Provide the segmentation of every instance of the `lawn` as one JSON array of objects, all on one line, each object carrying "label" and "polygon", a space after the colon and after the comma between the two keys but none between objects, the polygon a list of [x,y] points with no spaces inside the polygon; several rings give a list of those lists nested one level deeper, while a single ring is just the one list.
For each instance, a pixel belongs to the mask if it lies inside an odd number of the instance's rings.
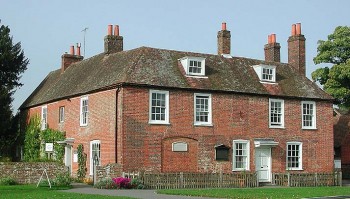
[{"label": "lawn", "polygon": [[17,199],[21,198],[26,199],[50,199],[85,199],[109,199],[113,198],[122,199],[132,199],[129,197],[106,196],[98,195],[83,194],[75,193],[69,193],[60,191],[57,189],[51,189],[48,187],[42,187],[36,188],[36,186],[32,185],[16,185],[14,186],[0,186],[0,198],[3,199]]},{"label": "lawn", "polygon": [[268,199],[294,199],[315,197],[330,196],[335,196],[346,195],[350,196],[350,187],[311,187],[291,188],[289,187],[285,188],[276,188],[248,188],[240,189],[236,188],[230,189],[201,189],[167,190],[158,190],[156,193],[163,194],[194,196],[210,197],[217,198],[252,198],[257,199],[261,198]]}]

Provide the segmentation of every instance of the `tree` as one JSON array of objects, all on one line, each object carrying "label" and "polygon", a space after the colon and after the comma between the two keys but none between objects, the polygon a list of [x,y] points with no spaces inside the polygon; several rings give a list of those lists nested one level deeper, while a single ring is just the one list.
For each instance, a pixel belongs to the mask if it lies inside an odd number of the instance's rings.
[{"label": "tree", "polygon": [[6,150],[10,149],[9,143],[13,143],[13,139],[15,139],[14,133],[15,135],[19,132],[14,132],[12,127],[17,125],[12,124],[13,115],[11,106],[12,100],[12,96],[16,88],[17,88],[23,85],[19,82],[21,75],[27,68],[29,61],[24,55],[20,42],[14,44],[12,39],[14,39],[10,35],[10,30],[8,26],[2,25],[0,19],[0,84],[0,153],[6,154]]},{"label": "tree", "polygon": [[335,104],[339,105],[340,108],[347,110],[349,110],[350,106],[350,27],[346,26],[338,26],[334,31],[334,33],[330,34],[327,41],[322,40],[318,41],[317,56],[313,59],[315,64],[325,63],[334,64],[331,68],[328,67],[320,68],[312,72],[312,79],[319,82],[323,87],[326,92],[335,98]]}]

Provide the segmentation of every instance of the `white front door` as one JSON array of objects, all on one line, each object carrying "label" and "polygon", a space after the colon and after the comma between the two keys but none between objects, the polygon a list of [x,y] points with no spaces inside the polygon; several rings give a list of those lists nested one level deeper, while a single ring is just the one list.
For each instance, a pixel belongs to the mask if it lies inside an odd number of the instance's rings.
[{"label": "white front door", "polygon": [[271,182],[271,148],[262,148],[258,147],[260,148],[255,148],[255,154],[256,170],[258,174],[259,183],[260,182]]}]

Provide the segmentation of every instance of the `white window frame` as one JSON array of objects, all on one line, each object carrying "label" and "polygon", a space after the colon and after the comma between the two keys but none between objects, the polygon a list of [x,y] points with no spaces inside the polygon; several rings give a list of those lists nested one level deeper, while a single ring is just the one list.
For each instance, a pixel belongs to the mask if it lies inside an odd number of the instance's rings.
[{"label": "white window frame", "polygon": [[[261,82],[262,83],[275,83],[276,81],[276,66],[270,65],[265,65],[262,64],[258,65],[254,65],[253,67]],[[264,69],[270,70],[273,73],[271,74],[265,74],[264,71]],[[271,75],[271,79],[262,78],[264,77],[264,74],[267,75]]]},{"label": "white window frame", "polygon": [[[87,96],[84,97],[82,97],[80,101],[80,126],[86,126],[88,125],[89,105],[88,107],[89,101]],[[84,113],[83,107],[84,109],[83,104],[85,100],[87,103],[86,107],[86,111]]]},{"label": "white window frame", "polygon": [[101,141],[99,140],[94,140],[90,141],[90,175],[93,175],[93,150],[92,151],[93,145],[99,145],[98,160],[99,160],[98,164],[100,167],[101,163]]},{"label": "white window frame", "polygon": [[[303,170],[302,163],[302,142],[287,142],[286,147],[286,170]],[[298,145],[299,147],[299,155],[297,156],[294,155],[292,156],[287,155],[289,154],[288,146],[291,145]],[[289,162],[288,159],[289,157],[294,158],[298,158],[298,167],[290,167],[288,166]]]},{"label": "white window frame", "polygon": [[41,130],[43,130],[47,129],[47,113],[48,115],[47,105],[43,106],[41,108]]},{"label": "white window frame", "polygon": [[[249,171],[250,169],[250,141],[248,140],[233,140],[233,145],[232,162],[232,170],[235,171]],[[236,152],[237,149],[236,144],[245,144],[246,148],[245,149],[247,154],[241,156],[245,157],[245,160],[246,164],[244,168],[237,168],[236,165],[236,161],[237,157]]]},{"label": "white window frame", "polygon": [[[284,100],[278,99],[271,99],[270,97],[269,102],[269,128],[284,128]],[[271,120],[272,114],[279,114],[277,113],[272,113],[274,112],[270,109],[272,108],[271,103],[277,103],[275,102],[280,103],[281,103],[281,111],[280,115],[281,113],[280,120],[281,120],[280,123],[273,123]]]},{"label": "white window frame", "polygon": [[[199,93],[195,93],[194,96],[194,125],[198,125],[211,126],[212,124],[212,98],[211,94]],[[199,96],[207,97],[208,99],[208,111],[207,109],[208,115],[208,121],[197,121],[197,97],[201,97]]]},{"label": "white window frame", "polygon": [[60,106],[59,109],[59,123],[63,123],[64,122],[65,112],[65,107],[64,106]]},{"label": "white window frame", "polygon": [[[199,57],[191,57],[187,56],[180,59],[181,63],[183,66],[186,73],[186,75],[197,77],[195,76],[205,76],[205,58]],[[201,72],[199,73],[190,72],[191,62],[200,62],[201,67]]]},{"label": "white window frame", "polygon": [[[302,124],[302,129],[316,129],[316,103],[313,101],[302,101],[301,104],[301,112],[302,122],[301,126]],[[311,114],[311,118],[312,125],[310,126],[305,126],[304,123],[305,119],[304,121],[304,116],[310,115],[310,114],[304,114],[304,105],[312,105],[313,109]]]},{"label": "white window frame", "polygon": [[[159,90],[150,90],[149,93],[149,123],[152,124],[169,124],[169,91]],[[165,95],[165,107],[154,106],[156,107],[154,108],[164,108],[165,110],[165,119],[163,120],[159,119],[161,120],[152,119],[152,115],[154,114],[152,111],[153,106],[152,105],[152,94],[161,94]]]}]

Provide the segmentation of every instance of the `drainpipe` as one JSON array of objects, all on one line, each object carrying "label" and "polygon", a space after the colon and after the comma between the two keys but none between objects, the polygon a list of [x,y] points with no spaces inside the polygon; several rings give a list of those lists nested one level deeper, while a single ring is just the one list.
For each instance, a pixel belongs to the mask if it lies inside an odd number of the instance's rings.
[{"label": "drainpipe", "polygon": [[118,159],[117,161],[118,156],[117,151],[118,153],[118,149],[117,145],[118,141],[118,136],[117,138],[118,134],[118,96],[120,89],[120,85],[117,85],[116,93],[115,108],[115,163],[118,163]]}]

